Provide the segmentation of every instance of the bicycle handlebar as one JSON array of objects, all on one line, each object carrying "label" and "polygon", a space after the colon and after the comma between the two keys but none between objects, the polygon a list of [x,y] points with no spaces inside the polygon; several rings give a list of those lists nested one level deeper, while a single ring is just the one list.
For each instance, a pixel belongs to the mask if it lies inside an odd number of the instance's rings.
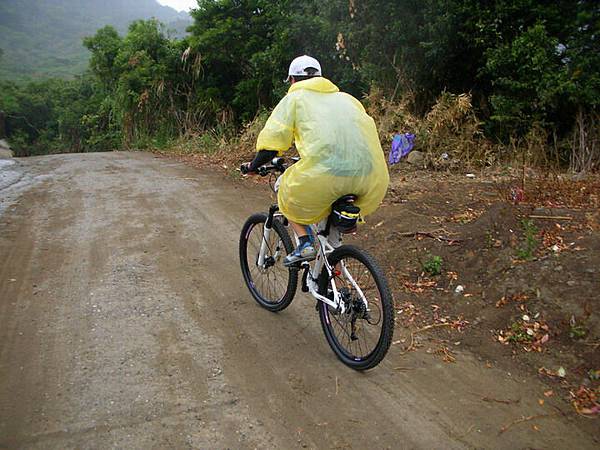
[{"label": "bicycle handlebar", "polygon": [[[283,173],[291,164],[285,165],[285,158],[281,157],[277,157],[272,159],[271,163],[260,167],[256,171],[256,173],[261,176],[266,176],[273,172],[278,172]],[[240,172],[244,175],[249,173],[248,167],[245,163],[240,166]],[[296,162],[301,158],[297,158],[289,158],[293,161],[292,164]]]}]

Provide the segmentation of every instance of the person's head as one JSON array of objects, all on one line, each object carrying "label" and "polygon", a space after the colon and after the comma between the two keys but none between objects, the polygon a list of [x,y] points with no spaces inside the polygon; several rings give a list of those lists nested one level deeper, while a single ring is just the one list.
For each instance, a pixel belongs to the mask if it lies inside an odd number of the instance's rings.
[{"label": "person's head", "polygon": [[292,83],[305,80],[310,78],[322,76],[321,65],[316,59],[307,55],[303,55],[294,59],[291,63],[289,68],[287,81]]}]

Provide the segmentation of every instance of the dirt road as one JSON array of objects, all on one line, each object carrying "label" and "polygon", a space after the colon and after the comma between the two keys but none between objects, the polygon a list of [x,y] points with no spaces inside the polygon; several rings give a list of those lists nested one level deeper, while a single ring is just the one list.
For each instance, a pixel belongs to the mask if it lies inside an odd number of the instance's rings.
[{"label": "dirt road", "polygon": [[[325,341],[311,299],[301,294],[285,312],[275,315],[256,306],[242,283],[237,254],[238,233],[245,216],[268,205],[267,191],[141,152],[50,156],[17,161],[29,181],[17,191],[0,190],[5,209],[0,218],[0,448],[507,448],[598,448],[597,436],[582,431],[568,410],[564,416],[547,401],[543,407],[537,402],[545,388],[534,379],[525,379],[486,365],[469,354],[456,351],[461,364],[447,364],[421,353],[401,354],[397,345],[378,369],[359,374],[338,363]],[[518,422],[520,418],[538,415],[542,418]]]}]

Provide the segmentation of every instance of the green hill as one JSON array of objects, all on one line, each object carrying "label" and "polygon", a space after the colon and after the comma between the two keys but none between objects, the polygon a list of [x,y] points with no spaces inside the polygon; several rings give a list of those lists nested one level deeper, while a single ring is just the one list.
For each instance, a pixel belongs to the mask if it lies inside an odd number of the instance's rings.
[{"label": "green hill", "polygon": [[107,25],[114,25],[120,32],[124,32],[131,20],[155,18],[167,25],[167,29],[173,28],[173,35],[185,34],[185,28],[191,21],[189,15],[161,5],[153,0],[0,0],[0,79],[37,79],[51,77],[69,77],[84,71],[87,66],[89,53],[82,45],[83,37],[93,35],[97,29]]}]

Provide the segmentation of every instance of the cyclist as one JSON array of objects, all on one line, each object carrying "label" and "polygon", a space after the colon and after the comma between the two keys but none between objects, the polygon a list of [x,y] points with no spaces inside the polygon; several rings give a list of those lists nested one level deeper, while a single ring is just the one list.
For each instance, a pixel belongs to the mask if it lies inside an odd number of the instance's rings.
[{"label": "cyclist", "polygon": [[289,266],[316,258],[314,239],[308,226],[319,222],[330,214],[332,204],[342,196],[352,194],[358,196],[354,204],[360,208],[363,217],[375,211],[384,197],[389,181],[389,175],[373,118],[367,115],[361,103],[351,95],[342,92],[330,81],[322,76],[320,63],[314,58],[304,55],[293,60],[289,68],[287,81],[291,83],[288,93],[273,110],[257,140],[257,156],[247,166],[248,172],[254,172],[261,166],[290,148],[294,142],[301,159],[284,172],[279,182],[278,204],[281,211],[288,220],[299,240],[299,246],[285,258],[284,265]]}]

